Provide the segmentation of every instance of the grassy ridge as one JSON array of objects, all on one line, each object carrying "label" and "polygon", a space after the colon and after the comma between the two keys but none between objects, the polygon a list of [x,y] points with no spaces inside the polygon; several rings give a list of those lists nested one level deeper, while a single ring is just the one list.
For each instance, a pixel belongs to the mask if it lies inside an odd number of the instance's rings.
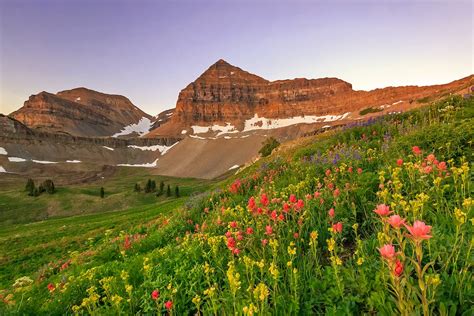
[{"label": "grassy ridge", "polygon": [[[121,226],[109,233],[96,225],[97,236],[88,246],[64,255],[62,260],[7,286],[3,293],[3,312],[56,315],[69,313],[102,314],[168,313],[177,314],[313,314],[346,315],[352,314],[409,315],[418,314],[469,315],[473,313],[472,264],[473,227],[472,170],[474,123],[474,99],[449,98],[430,107],[361,124],[298,141],[293,146],[283,145],[280,150],[220,184],[218,189],[190,199],[183,205],[168,205],[134,219],[125,214]],[[407,227],[392,221],[391,215],[398,215]],[[46,230],[60,230],[59,221]],[[18,237],[27,232],[20,229]]]}]

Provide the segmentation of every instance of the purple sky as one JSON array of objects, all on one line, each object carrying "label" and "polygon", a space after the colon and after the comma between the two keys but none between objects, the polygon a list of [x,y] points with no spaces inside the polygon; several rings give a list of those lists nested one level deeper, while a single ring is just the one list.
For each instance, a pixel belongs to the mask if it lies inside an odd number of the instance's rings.
[{"label": "purple sky", "polygon": [[337,77],[352,83],[354,88],[364,90],[393,85],[446,83],[473,73],[473,9],[471,1],[300,1],[294,0],[278,1],[238,0],[149,1],[139,0],[122,1],[102,0],[0,0],[0,113],[8,113],[20,107],[29,96],[44,90],[55,93],[59,91],[81,86],[104,92],[125,95],[146,112],[154,115],[163,110],[174,107],[179,91],[220,58],[269,80],[303,77]]}]

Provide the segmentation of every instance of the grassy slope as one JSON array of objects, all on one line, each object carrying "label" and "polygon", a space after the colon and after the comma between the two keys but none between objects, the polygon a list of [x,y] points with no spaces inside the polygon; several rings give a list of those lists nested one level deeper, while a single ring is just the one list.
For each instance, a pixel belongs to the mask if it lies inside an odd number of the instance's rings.
[{"label": "grassy slope", "polygon": [[[170,185],[174,196],[174,186],[180,186],[180,196],[188,196],[196,191],[205,191],[214,182],[205,180],[191,179],[183,179],[159,176],[151,176],[146,168],[121,168],[110,178],[90,184],[66,186],[58,186],[56,193],[52,195],[44,194],[38,197],[29,197],[24,190],[26,179],[19,179],[13,186],[11,183],[0,185],[0,228],[16,223],[24,223],[56,217],[65,217],[83,214],[123,210],[152,204],[165,199],[164,195],[158,198],[153,194],[146,194],[133,192],[135,183],[140,183],[143,189],[148,178],[155,180],[158,187],[161,180]],[[100,187],[104,187],[106,194],[104,199],[99,198]]]},{"label": "grassy slope", "polygon": [[[188,201],[185,206],[153,207],[134,218],[125,213],[120,225],[113,222],[111,213],[99,216],[111,216],[110,227],[117,224],[117,229],[106,235],[101,225],[89,227],[98,234],[88,245],[70,247],[80,253],[64,254],[63,261],[46,267],[37,273],[26,273],[35,281],[15,289],[9,286],[5,292],[4,313],[62,314],[74,311],[106,313],[166,312],[162,303],[172,299],[176,314],[196,313],[197,309],[206,313],[239,314],[255,307],[259,313],[296,314],[324,314],[341,315],[366,313],[393,314],[397,312],[397,301],[391,293],[390,275],[377,249],[391,233],[382,233],[383,226],[373,210],[377,204],[384,202],[410,222],[421,218],[433,227],[433,238],[424,242],[423,264],[434,263],[426,269],[428,293],[434,300],[430,307],[437,314],[472,314],[473,289],[468,272],[472,267],[472,225],[466,219],[472,219],[472,205],[468,197],[472,196],[472,173],[465,161],[473,161],[474,100],[449,99],[430,108],[392,117],[364,126],[329,133],[282,146],[277,153],[246,169],[234,184],[235,190],[228,188],[236,176],[221,183],[221,189]],[[443,173],[440,186],[434,185],[436,174],[423,174],[413,167],[420,159],[410,153],[413,145],[420,146],[425,154],[434,153],[439,160],[447,161],[450,174]],[[402,279],[405,285],[407,307],[416,315],[422,312],[418,296],[418,280],[412,263],[406,258]],[[237,231],[252,227],[255,232],[236,242],[241,254],[233,256],[224,235],[228,230],[237,241]],[[252,215],[247,209],[248,200],[253,195],[259,207],[261,193],[267,194],[271,202],[261,215]],[[304,206],[298,211],[283,214],[282,207],[291,194],[304,201]],[[336,220],[343,223],[343,232],[338,235],[327,230]],[[60,231],[64,218],[39,229]],[[17,227],[4,234],[16,233],[18,239],[27,234],[26,227]],[[415,254],[408,237],[403,245],[407,258]],[[269,214],[273,210],[285,216],[284,222],[274,222]],[[127,248],[125,235],[140,235]],[[155,302],[149,296],[154,289],[160,290],[160,298]],[[69,257],[71,265],[62,271],[58,266]],[[334,220],[328,217],[327,212],[332,206],[337,211]],[[395,160],[402,157],[406,163],[398,171]],[[304,197],[319,191],[323,200]],[[50,294],[45,286],[50,282],[56,289]],[[329,250],[328,243],[333,238],[336,250]],[[266,234],[266,225],[272,226],[274,232]],[[456,207],[466,215],[453,215]],[[403,185],[401,190],[394,185],[399,179]],[[262,246],[261,239],[269,239],[269,245]],[[336,197],[332,184],[341,191]],[[68,224],[78,225],[73,217]],[[30,239],[25,243],[42,244]],[[231,221],[236,221],[237,228],[232,228]],[[353,173],[347,171],[349,166],[353,167]]]}]

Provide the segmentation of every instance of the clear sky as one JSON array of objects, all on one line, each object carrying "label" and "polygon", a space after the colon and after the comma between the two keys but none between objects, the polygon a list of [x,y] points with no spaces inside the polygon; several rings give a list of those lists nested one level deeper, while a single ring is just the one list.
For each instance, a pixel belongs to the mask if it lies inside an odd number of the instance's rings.
[{"label": "clear sky", "polygon": [[175,106],[179,91],[220,58],[251,72],[270,80],[304,77],[308,78],[337,77],[353,84],[354,89],[371,89],[393,85],[444,83],[473,74],[473,7],[471,1],[448,0],[444,1],[344,1],[188,0],[151,1],[144,0],[114,1],[110,0],[0,0],[0,113],[8,113],[20,107],[28,97],[41,91],[55,92],[82,86],[103,92],[121,94],[130,98],[133,103],[152,115]]}]

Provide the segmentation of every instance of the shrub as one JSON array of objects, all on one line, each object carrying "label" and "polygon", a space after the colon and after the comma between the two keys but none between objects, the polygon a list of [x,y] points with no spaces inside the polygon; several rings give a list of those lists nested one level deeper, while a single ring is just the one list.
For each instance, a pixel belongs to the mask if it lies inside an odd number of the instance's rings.
[{"label": "shrub", "polygon": [[259,151],[259,152],[262,156],[263,157],[269,156],[275,148],[277,148],[280,144],[275,138],[271,137],[264,142],[264,143],[262,147]]}]

